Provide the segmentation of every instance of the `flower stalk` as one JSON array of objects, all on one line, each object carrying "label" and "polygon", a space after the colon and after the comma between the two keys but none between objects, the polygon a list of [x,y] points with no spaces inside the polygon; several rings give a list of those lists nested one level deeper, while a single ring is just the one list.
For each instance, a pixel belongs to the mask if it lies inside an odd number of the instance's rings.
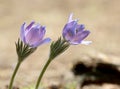
[{"label": "flower stalk", "polygon": [[59,55],[69,48],[70,45],[74,45],[83,44],[87,45],[91,43],[91,41],[83,41],[90,33],[90,31],[89,30],[85,30],[85,28],[83,24],[78,24],[78,22],[77,24],[78,20],[73,20],[72,17],[72,13],[69,18],[68,23],[64,26],[62,36],[63,34],[63,39],[61,39],[61,37],[56,41],[54,43],[54,40],[51,44],[50,49],[50,53],[49,58],[42,70],[42,71],[39,76],[35,89],[38,89],[40,83],[44,73],[45,73],[46,70],[51,61]]},{"label": "flower stalk", "polygon": [[47,68],[53,59],[55,58],[66,50],[67,50],[70,45],[69,44],[69,43],[64,40],[61,39],[61,36],[56,42],[52,42],[50,48],[50,53],[49,58],[42,70],[40,74],[36,84],[35,89],[38,89],[39,87],[39,85],[44,74]]},{"label": "flower stalk", "polygon": [[11,80],[10,79],[9,89],[13,89],[13,82],[17,72],[20,66],[21,62],[18,62],[13,73]]},{"label": "flower stalk", "polygon": [[51,62],[53,60],[49,59],[48,60],[43,68],[37,81],[37,83],[35,87],[35,89],[38,89],[39,87],[39,85],[44,74],[47,68]]},{"label": "flower stalk", "polygon": [[38,48],[34,48],[30,47],[26,44],[25,44],[21,41],[20,40],[19,38],[17,43],[15,43],[16,47],[16,51],[18,58],[18,62],[16,66],[10,81],[9,88],[7,89],[13,89],[13,83],[17,72],[21,64],[25,59],[26,58],[36,50]]}]

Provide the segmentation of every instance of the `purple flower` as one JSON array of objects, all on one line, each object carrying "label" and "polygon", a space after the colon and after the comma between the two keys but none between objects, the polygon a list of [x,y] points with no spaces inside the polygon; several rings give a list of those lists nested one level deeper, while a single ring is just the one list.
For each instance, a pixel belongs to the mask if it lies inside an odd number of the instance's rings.
[{"label": "purple flower", "polygon": [[50,40],[52,39],[48,38],[43,39],[46,31],[45,28],[45,26],[41,26],[40,24],[35,24],[34,20],[33,22],[31,22],[27,27],[25,22],[21,27],[20,35],[21,39],[24,43],[30,45],[28,46],[35,48],[33,47],[37,47],[42,44],[50,42]]},{"label": "purple flower", "polygon": [[70,43],[70,44],[75,45],[79,44],[83,44],[87,45],[91,43],[91,41],[84,41],[84,40],[90,33],[91,32],[87,30],[83,30],[85,29],[85,26],[83,24],[79,24],[76,22],[78,22],[77,18],[76,20],[72,20],[72,18],[73,14],[71,14],[69,18],[68,22],[65,26],[63,30],[63,34],[62,34],[64,39]]}]

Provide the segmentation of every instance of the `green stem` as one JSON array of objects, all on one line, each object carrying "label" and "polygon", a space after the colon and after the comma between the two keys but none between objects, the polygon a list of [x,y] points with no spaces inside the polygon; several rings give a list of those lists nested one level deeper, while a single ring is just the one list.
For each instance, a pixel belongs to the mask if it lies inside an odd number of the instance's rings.
[{"label": "green stem", "polygon": [[20,66],[21,62],[18,62],[13,73],[9,86],[9,89],[14,89],[12,88],[13,86],[13,82],[16,74]]},{"label": "green stem", "polygon": [[42,72],[41,72],[37,81],[37,83],[35,89],[38,89],[39,87],[39,85],[43,76],[43,75],[45,72],[47,68],[51,61],[51,59],[49,58],[42,70]]}]

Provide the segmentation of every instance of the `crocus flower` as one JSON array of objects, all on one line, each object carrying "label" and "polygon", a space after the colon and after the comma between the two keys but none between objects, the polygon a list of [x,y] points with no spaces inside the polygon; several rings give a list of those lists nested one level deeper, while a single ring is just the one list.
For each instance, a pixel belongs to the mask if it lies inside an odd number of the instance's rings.
[{"label": "crocus flower", "polygon": [[68,42],[73,45],[82,44],[83,44],[87,45],[91,43],[91,41],[84,41],[84,40],[90,33],[90,31],[88,30],[84,30],[85,28],[86,27],[82,24],[78,24],[78,22],[77,24],[78,20],[73,20],[72,18],[73,14],[70,14],[68,22],[63,29],[63,34],[62,34],[64,39]]},{"label": "crocus flower", "polygon": [[21,27],[20,36],[20,37],[23,42],[31,47],[34,47],[32,48],[37,47],[42,44],[50,42],[50,38],[47,38],[43,39],[46,31],[45,28],[45,26],[41,26],[40,24],[35,24],[34,20],[33,22],[31,22],[27,27],[25,22]]}]

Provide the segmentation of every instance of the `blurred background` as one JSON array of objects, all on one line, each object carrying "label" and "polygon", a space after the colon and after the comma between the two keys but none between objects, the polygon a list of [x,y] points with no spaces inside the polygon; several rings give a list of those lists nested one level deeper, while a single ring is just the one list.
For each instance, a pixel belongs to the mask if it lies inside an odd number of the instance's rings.
[{"label": "blurred background", "polygon": [[[118,65],[120,65],[120,10],[120,1],[118,0],[0,0],[0,88],[2,88],[9,83],[10,78],[15,66],[17,62],[17,57],[15,49],[15,42],[18,39],[21,25],[25,22],[28,24],[33,20],[41,24],[46,26],[46,37],[51,37],[52,40],[57,40],[59,36],[63,35],[61,34],[62,30],[68,19],[68,17],[70,13],[74,13],[73,19],[79,18],[79,23],[84,24],[85,24],[86,28],[87,29],[91,31],[91,33],[87,39],[85,40],[90,40],[94,42],[89,46],[81,45],[72,46],[65,52],[58,57],[51,63],[43,78],[42,83],[44,83],[48,84],[52,82],[60,82],[61,76],[62,76],[66,77],[63,79],[69,80],[69,78],[64,76],[71,76],[69,72],[73,64],[71,64],[79,60],[86,62],[86,61],[91,63],[92,61],[91,57],[96,59],[94,60],[99,61],[97,60],[101,61]],[[49,55],[49,47],[50,43],[40,46],[35,53],[34,53],[24,61],[20,68],[16,77],[14,85],[18,85],[21,87],[26,86],[30,84],[35,84],[37,78],[41,70]],[[102,88],[98,88],[100,89],[104,89],[103,86]],[[107,88],[105,89],[109,89],[111,88]],[[86,88],[89,89],[91,88]]]}]

